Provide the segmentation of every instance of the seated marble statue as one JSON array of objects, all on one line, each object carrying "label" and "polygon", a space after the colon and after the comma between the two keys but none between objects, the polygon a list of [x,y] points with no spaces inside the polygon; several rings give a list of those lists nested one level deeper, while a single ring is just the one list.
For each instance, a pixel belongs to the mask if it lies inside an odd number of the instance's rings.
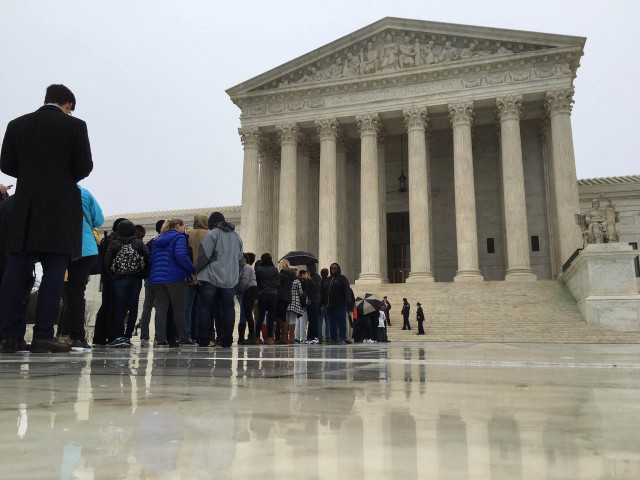
[{"label": "seated marble statue", "polygon": [[299,83],[305,83],[322,80],[324,76],[322,72],[318,71],[316,67],[312,66],[309,73],[305,74],[298,82]]},{"label": "seated marble statue", "polygon": [[392,41],[392,37],[389,33],[386,36],[386,44],[382,46],[382,51],[380,67],[381,71],[389,70],[393,70],[397,69],[398,59],[398,47],[396,43]]},{"label": "seated marble statue", "polygon": [[615,207],[609,199],[609,205],[605,208],[600,208],[600,201],[594,198],[592,202],[592,207],[588,213],[577,216],[577,220],[582,229],[585,243],[589,244],[613,242],[619,242],[619,237],[616,225],[619,221],[619,212],[615,212]]},{"label": "seated marble statue", "polygon": [[505,47],[501,45],[501,42],[497,42],[496,47],[497,45],[497,50],[495,54],[498,55],[509,55],[513,54],[513,51],[508,49]]},{"label": "seated marble statue", "polygon": [[379,66],[379,58],[378,51],[374,47],[372,42],[367,42],[367,50],[366,54],[361,51],[360,56],[360,70],[361,74],[375,73]]},{"label": "seated marble statue", "polygon": [[328,77],[331,78],[341,78],[343,75],[343,68],[344,68],[341,57],[337,57],[335,61],[330,67],[328,73]]},{"label": "seated marble statue", "polygon": [[429,40],[428,44],[422,46],[422,63],[428,65],[438,62],[438,58],[435,51],[435,44],[433,40]]},{"label": "seated marble statue", "polygon": [[476,46],[474,42],[471,42],[467,48],[462,49],[461,53],[460,54],[460,58],[464,59],[468,59],[471,58],[476,55],[476,54],[475,50]]}]

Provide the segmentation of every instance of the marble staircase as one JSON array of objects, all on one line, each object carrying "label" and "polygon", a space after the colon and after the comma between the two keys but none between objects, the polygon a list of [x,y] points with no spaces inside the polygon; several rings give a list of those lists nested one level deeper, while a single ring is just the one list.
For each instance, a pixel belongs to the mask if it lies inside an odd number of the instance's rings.
[{"label": "marble staircase", "polygon": [[[490,342],[561,343],[640,343],[640,333],[622,332],[586,323],[578,309],[572,295],[564,285],[554,280],[521,283],[517,282],[435,283],[425,285],[405,284],[387,284],[372,286],[352,285],[355,296],[369,292],[381,297],[386,294],[392,305],[391,316],[392,326],[388,329],[389,340],[394,341]],[[411,331],[402,331],[401,305],[403,296],[411,303]],[[417,336],[416,305],[417,301],[421,302],[426,318],[425,326],[426,336]]]}]

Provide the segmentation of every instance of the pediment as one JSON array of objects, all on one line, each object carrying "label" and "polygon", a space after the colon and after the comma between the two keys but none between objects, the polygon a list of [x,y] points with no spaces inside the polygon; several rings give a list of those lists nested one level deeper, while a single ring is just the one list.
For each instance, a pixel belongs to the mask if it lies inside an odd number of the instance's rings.
[{"label": "pediment", "polygon": [[469,67],[475,64],[497,62],[519,58],[523,59],[554,50],[577,50],[581,56],[586,38],[579,37],[412,20],[387,17],[373,24],[229,89],[227,93],[233,98],[246,94],[284,90],[312,88],[344,82],[363,81],[396,74],[406,74],[450,67]]}]

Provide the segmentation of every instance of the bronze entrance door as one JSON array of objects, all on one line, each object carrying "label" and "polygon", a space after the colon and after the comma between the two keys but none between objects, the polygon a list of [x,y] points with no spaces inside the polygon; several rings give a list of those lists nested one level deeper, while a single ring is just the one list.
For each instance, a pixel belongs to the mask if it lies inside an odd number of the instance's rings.
[{"label": "bronze entrance door", "polygon": [[411,269],[410,260],[410,246],[409,215],[409,212],[387,213],[387,254],[389,281],[392,283],[405,283]]}]

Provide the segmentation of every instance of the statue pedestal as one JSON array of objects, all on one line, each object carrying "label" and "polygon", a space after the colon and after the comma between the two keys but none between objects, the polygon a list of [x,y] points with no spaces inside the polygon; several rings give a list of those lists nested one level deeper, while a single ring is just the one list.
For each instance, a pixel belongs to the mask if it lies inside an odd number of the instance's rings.
[{"label": "statue pedestal", "polygon": [[566,284],[572,293],[582,314],[588,323],[597,324],[621,331],[640,331],[640,301],[635,274],[634,258],[639,254],[628,245],[623,243],[608,243],[604,244],[588,244],[566,271],[559,276],[559,280]]}]

